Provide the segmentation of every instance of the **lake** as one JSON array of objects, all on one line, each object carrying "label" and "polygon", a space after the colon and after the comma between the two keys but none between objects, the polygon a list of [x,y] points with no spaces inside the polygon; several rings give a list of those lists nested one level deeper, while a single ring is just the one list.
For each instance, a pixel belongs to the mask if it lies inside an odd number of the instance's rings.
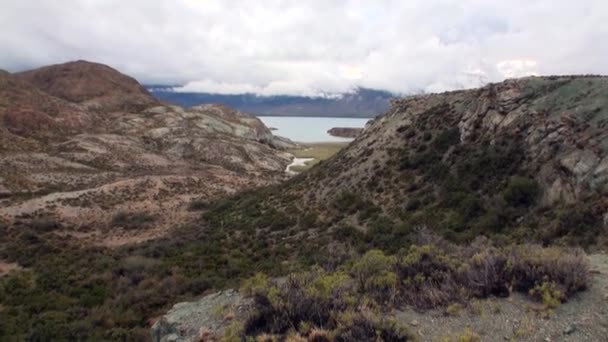
[{"label": "lake", "polygon": [[342,127],[363,128],[370,119],[364,118],[343,118],[321,117],[291,117],[269,116],[257,116],[266,126],[278,129],[272,131],[274,135],[282,136],[297,142],[309,143],[318,142],[341,142],[350,141],[353,139],[347,138],[333,137],[326,132],[333,127]]}]

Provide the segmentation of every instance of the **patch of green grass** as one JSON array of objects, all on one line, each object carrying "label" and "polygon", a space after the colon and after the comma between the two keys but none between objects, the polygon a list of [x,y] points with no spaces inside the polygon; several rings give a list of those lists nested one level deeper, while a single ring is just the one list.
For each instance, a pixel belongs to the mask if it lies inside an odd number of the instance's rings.
[{"label": "patch of green grass", "polygon": [[288,150],[288,152],[299,158],[313,158],[314,160],[307,162],[305,166],[296,166],[289,168],[295,172],[304,172],[320,162],[329,158],[349,144],[346,142],[328,142],[326,143],[314,143],[302,145],[300,148]]}]

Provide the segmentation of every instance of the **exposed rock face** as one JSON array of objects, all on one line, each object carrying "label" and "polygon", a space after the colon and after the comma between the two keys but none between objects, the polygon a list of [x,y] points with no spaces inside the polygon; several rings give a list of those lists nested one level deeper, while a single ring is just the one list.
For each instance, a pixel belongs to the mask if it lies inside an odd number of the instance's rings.
[{"label": "exposed rock face", "polygon": [[[213,198],[254,186],[264,185],[283,179],[285,166],[289,164],[291,156],[277,148],[290,146],[288,142],[276,138],[257,118],[224,106],[206,105],[189,109],[161,104],[150,96],[135,80],[103,65],[79,61],[32,70],[16,75],[0,72],[0,195],[0,218],[9,221],[20,215],[51,215],[64,222],[93,227],[106,227],[114,212],[123,210],[156,212],[159,216],[158,227],[146,233],[146,238],[153,238],[191,215],[185,209],[191,199]],[[115,244],[111,233],[86,237],[93,240],[105,235],[103,243]]]},{"label": "exposed rock face", "polygon": [[191,302],[184,302],[175,304],[171,310],[160,318],[152,327],[151,332],[153,342],[196,342],[221,337],[226,326],[232,319],[239,318],[247,309],[250,304],[250,300],[245,299],[234,290],[227,290],[218,292],[204,297],[197,301]]},{"label": "exposed rock face", "polygon": [[476,91],[458,92],[395,101],[392,114],[385,119],[385,126],[390,119],[395,123],[401,119],[415,120],[438,104],[444,105],[444,115],[456,118],[462,144],[473,143],[485,139],[491,142],[497,141],[499,137],[508,135],[523,141],[528,158],[523,168],[532,171],[546,190],[543,198],[545,203],[550,204],[560,201],[573,202],[593,192],[608,194],[608,171],[607,167],[608,145],[608,77],[533,77],[517,80],[511,80],[487,86]]},{"label": "exposed rock face", "polygon": [[333,136],[337,137],[350,138],[354,138],[360,134],[363,130],[362,128],[337,127],[334,127],[327,131],[327,133]]}]

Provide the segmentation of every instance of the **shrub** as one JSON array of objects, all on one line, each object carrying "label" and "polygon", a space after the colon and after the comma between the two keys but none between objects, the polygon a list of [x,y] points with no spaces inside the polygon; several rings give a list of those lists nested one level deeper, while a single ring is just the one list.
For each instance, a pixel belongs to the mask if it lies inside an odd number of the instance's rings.
[{"label": "shrub", "polygon": [[240,288],[240,292],[246,296],[261,295],[267,294],[270,286],[269,279],[264,273],[258,272],[252,277],[244,281]]},{"label": "shrub", "polygon": [[210,205],[208,201],[204,199],[200,198],[196,199],[192,199],[188,205],[188,210],[193,211],[199,211],[203,210],[208,209]]},{"label": "shrub", "polygon": [[536,286],[532,289],[529,292],[531,296],[544,304],[547,309],[553,309],[558,307],[565,298],[564,295],[555,282],[548,282],[546,281],[541,284]]},{"label": "shrub", "polygon": [[518,291],[527,292],[546,282],[556,284],[563,295],[566,298],[579,291],[585,290],[590,285],[589,266],[583,251],[578,249],[566,250],[562,248],[552,247],[545,248],[535,245],[525,245],[511,248],[508,257],[509,271],[512,279],[513,285]]},{"label": "shrub", "polygon": [[485,249],[477,252],[464,264],[460,271],[460,275],[463,283],[472,296],[482,298],[490,296],[498,296],[503,297],[509,295],[509,278],[507,272],[507,258],[495,248],[486,247]]},{"label": "shrub", "polygon": [[508,185],[503,194],[504,200],[511,205],[517,207],[528,207],[534,204],[540,192],[540,188],[538,184],[535,180],[525,177],[515,176],[510,178]]},{"label": "shrub", "polygon": [[449,305],[446,309],[446,313],[449,315],[455,316],[459,314],[462,310],[463,308],[462,304],[458,303],[456,303]]},{"label": "shrub", "polygon": [[48,232],[56,230],[61,228],[62,227],[61,223],[54,218],[50,217],[41,217],[39,218],[33,219],[30,224],[31,227],[34,231],[39,232]]},{"label": "shrub", "polygon": [[144,228],[155,222],[157,217],[153,215],[143,212],[126,212],[122,211],[124,212],[119,212],[112,217],[111,224],[112,227],[121,227],[125,229],[135,229]]},{"label": "shrub", "polygon": [[354,276],[357,280],[361,289],[381,298],[393,297],[397,281],[397,276],[393,270],[397,259],[393,256],[386,256],[381,250],[370,250],[360,260],[353,265],[352,270]]},{"label": "shrub", "polygon": [[341,341],[345,342],[350,341],[381,341],[404,342],[413,340],[413,336],[404,324],[391,317],[379,315],[369,311],[356,312],[348,311],[339,316],[339,325],[336,331],[335,342]]},{"label": "shrub", "polygon": [[[339,266],[332,265],[333,271],[327,271],[317,266],[309,272],[294,274],[281,281],[269,281],[266,276],[258,274],[245,283],[243,293],[254,296],[254,312],[245,323],[243,333],[249,337],[267,333],[284,339],[288,333],[292,339],[310,337],[315,327],[325,331],[319,339],[333,337],[335,341],[370,340],[401,341],[410,340],[407,330],[385,314],[396,301],[422,309],[444,306],[447,314],[456,315],[463,309],[463,305],[472,297],[507,296],[511,287],[543,302],[547,308],[553,308],[573,293],[585,289],[588,284],[588,266],[581,251],[561,248],[543,248],[531,245],[503,248],[492,245],[488,239],[478,238],[469,247],[458,247],[438,238],[427,237],[419,241],[427,241],[427,245],[415,245],[400,251],[397,256],[386,255],[381,250],[370,250],[360,257],[354,256]],[[459,341],[478,341],[478,336],[471,331],[465,331],[462,335],[450,338]]]},{"label": "shrub", "polygon": [[411,246],[408,251],[402,250],[399,254],[397,265],[397,273],[402,286],[401,297],[407,303],[419,308],[431,308],[462,300],[461,288],[457,282],[457,271],[459,264],[457,260],[446,254],[436,246],[426,245],[422,246]]}]

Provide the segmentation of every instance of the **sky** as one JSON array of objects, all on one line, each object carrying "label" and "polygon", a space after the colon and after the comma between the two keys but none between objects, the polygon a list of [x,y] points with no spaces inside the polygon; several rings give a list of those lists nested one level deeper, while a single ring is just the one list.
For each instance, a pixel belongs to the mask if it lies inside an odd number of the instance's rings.
[{"label": "sky", "polygon": [[237,93],[312,95],[343,92],[358,87],[382,89],[398,93],[436,92],[477,86],[487,82],[531,75],[572,74],[608,74],[608,1],[604,0],[369,0],[308,0],[304,1],[254,0],[63,0],[0,0],[0,68],[14,72],[51,64],[81,59],[107,64],[148,84],[180,84],[176,91],[195,91],[230,94]]}]

